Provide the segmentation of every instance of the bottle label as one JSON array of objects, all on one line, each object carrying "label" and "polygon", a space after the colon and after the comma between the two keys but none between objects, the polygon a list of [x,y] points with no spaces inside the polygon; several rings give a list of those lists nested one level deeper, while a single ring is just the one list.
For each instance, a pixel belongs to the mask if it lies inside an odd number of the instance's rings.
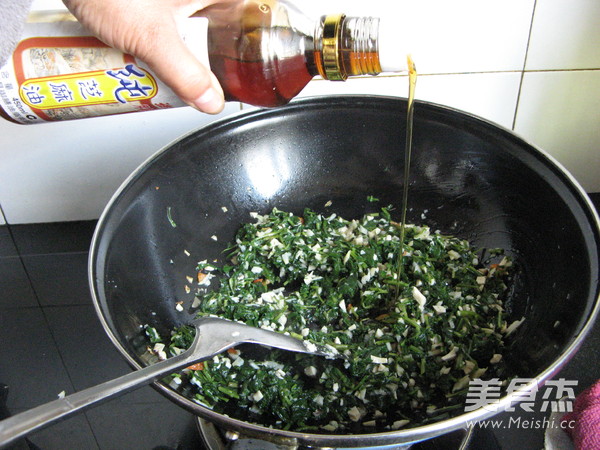
[{"label": "bottle label", "polygon": [[[113,114],[168,108],[185,105],[147,69],[133,57],[107,46],[87,33],[77,22],[56,22],[52,23],[30,23],[26,28],[27,37],[20,42],[8,63],[0,69],[0,107],[18,123],[37,123],[43,121],[65,120]],[[203,48],[206,54],[207,19],[194,18],[192,39],[183,30],[182,36],[186,41],[195,44],[194,53],[206,63],[209,57],[200,55]],[[203,35],[202,43],[198,43],[197,38]]]}]

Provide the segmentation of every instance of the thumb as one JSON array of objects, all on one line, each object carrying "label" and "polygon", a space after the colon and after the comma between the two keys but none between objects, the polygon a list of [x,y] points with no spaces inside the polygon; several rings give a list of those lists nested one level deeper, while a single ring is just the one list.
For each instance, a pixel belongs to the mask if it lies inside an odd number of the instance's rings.
[{"label": "thumb", "polygon": [[216,114],[222,111],[224,107],[224,97],[222,88],[213,73],[197,60],[178,33],[176,27],[161,30],[160,39],[152,40],[152,48],[147,50],[144,55],[138,55],[149,67],[178,97],[189,105],[207,113]]}]

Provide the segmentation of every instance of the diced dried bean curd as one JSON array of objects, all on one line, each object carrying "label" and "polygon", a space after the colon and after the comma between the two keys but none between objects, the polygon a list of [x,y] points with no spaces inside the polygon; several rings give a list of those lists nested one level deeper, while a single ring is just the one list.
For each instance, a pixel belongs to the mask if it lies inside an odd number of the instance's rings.
[{"label": "diced dried bean curd", "polygon": [[[468,382],[475,376],[504,379],[504,339],[515,331],[522,321],[509,318],[503,307],[514,264],[500,251],[493,249],[494,266],[466,241],[434,231],[427,226],[407,224],[404,248],[402,278],[398,280],[399,228],[387,207],[360,219],[348,220],[329,212],[327,217],[307,209],[300,216],[275,209],[267,215],[251,214],[255,222],[242,225],[226,254],[228,262],[219,267],[203,261],[196,267],[200,286],[193,304],[199,315],[214,315],[289,334],[308,343],[308,348],[322,348],[345,357],[337,359],[274,350],[265,353],[255,348],[236,348],[235,355],[204,362],[202,370],[188,370],[178,376],[183,380],[178,389],[202,404],[242,420],[300,431],[318,430],[339,433],[393,430],[428,423],[463,410]],[[170,355],[189,345],[193,338],[193,328],[180,327],[164,340]],[[162,339],[154,329],[146,326],[146,333],[154,344]]]}]

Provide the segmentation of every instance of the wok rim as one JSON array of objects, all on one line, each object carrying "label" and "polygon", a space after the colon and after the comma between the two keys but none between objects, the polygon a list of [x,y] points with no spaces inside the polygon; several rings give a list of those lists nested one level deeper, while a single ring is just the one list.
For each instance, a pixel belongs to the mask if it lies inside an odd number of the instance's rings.
[{"label": "wok rim", "polygon": [[[246,422],[220,414],[185,397],[157,381],[150,385],[171,401],[193,413],[228,430],[240,432],[249,437],[258,437],[269,440],[282,440],[291,444],[315,445],[330,447],[355,447],[384,446],[414,443],[464,428],[468,425],[490,418],[507,410],[535,386],[540,386],[557,374],[575,354],[582,344],[600,315],[600,289],[597,289],[595,302],[580,332],[559,356],[547,368],[525,385],[494,403],[496,409],[490,412],[482,408],[434,423],[395,431],[349,435],[337,435],[295,432],[276,429]],[[88,261],[88,280],[94,308],[104,330],[113,344],[133,369],[138,370],[142,367],[120,343],[106,319],[96,286],[96,261],[99,244],[106,224],[110,217],[113,207],[127,188],[156,160],[175,145],[198,133],[209,133],[223,126],[229,127],[236,122],[253,122],[265,116],[270,117],[287,108],[301,108],[328,103],[350,106],[353,102],[374,100],[386,102],[407,101],[401,97],[372,95],[326,95],[293,100],[289,105],[280,108],[270,109],[254,108],[233,113],[204,126],[193,129],[165,145],[147,158],[124,180],[106,205],[95,228],[91,243]],[[551,155],[513,131],[488,119],[452,107],[415,99],[416,107],[420,104],[452,114],[457,114],[496,129],[536,153],[565,180],[565,185],[570,188],[589,219],[589,224],[595,233],[597,245],[600,249],[600,218],[588,195],[571,173]],[[600,280],[592,278],[591,282],[598,285]]]}]

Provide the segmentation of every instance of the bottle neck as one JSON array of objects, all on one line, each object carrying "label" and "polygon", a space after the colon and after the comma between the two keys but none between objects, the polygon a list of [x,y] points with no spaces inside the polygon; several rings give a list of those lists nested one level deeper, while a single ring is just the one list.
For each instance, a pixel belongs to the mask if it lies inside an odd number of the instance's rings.
[{"label": "bottle neck", "polygon": [[347,17],[343,15],[333,15],[329,16],[323,16],[315,31],[315,64],[319,74],[326,80],[341,81],[350,76],[367,75],[376,75],[382,72],[378,50],[378,37],[379,19],[370,17]]}]

